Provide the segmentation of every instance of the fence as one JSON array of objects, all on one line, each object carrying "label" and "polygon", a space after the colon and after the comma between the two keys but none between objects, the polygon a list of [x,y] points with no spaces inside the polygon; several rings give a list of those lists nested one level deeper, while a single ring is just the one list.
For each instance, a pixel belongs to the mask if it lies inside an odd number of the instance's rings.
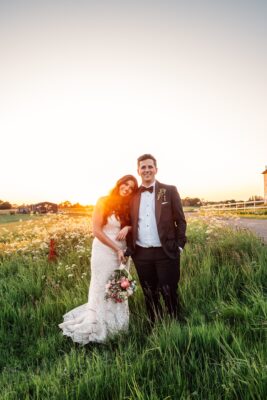
[{"label": "fence", "polygon": [[200,209],[203,211],[224,211],[222,212],[229,211],[236,211],[240,210],[245,211],[243,210],[250,211],[254,211],[254,212],[258,210],[267,209],[267,202],[263,200],[255,200],[253,201],[248,201],[232,203],[226,203],[216,204],[203,206],[202,205]]}]

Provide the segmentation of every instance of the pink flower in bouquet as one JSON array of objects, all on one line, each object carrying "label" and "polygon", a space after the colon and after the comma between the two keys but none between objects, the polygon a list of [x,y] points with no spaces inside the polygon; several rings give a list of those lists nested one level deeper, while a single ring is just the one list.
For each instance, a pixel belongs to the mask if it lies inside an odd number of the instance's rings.
[{"label": "pink flower in bouquet", "polygon": [[125,268],[118,268],[114,272],[110,277],[105,287],[105,298],[106,300],[110,299],[116,303],[121,303],[127,300],[129,296],[130,296],[137,290],[136,282]]},{"label": "pink flower in bouquet", "polygon": [[130,283],[128,279],[126,277],[124,280],[123,278],[120,285],[123,289],[127,289],[130,285]]}]

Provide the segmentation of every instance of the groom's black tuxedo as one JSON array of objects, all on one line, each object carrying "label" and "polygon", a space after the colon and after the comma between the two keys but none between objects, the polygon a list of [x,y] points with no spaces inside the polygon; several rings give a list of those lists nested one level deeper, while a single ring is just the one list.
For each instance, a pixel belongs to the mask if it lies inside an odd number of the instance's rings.
[{"label": "groom's black tuxedo", "polygon": [[141,189],[136,193],[132,200],[130,211],[132,231],[127,240],[133,260],[137,270],[139,278],[145,297],[146,304],[150,320],[154,321],[156,315],[162,315],[162,311],[159,298],[161,293],[169,313],[177,318],[178,314],[178,306],[177,287],[180,276],[180,251],[179,247],[183,249],[186,242],[186,222],[179,194],[175,186],[168,185],[155,181],[155,213],[156,225],[160,241],[161,247],[143,247],[136,244],[138,237],[139,214],[141,195]]},{"label": "groom's black tuxedo", "polygon": [[[175,259],[180,253],[179,247],[183,249],[186,242],[185,230],[186,232],[186,222],[180,197],[175,186],[167,185],[156,181],[155,186],[155,213],[158,232],[162,247],[167,256],[172,259]],[[132,201],[130,213],[131,217],[132,232],[128,239],[128,244],[134,254],[134,252],[138,231],[138,226],[139,210],[141,193],[139,189]]]}]

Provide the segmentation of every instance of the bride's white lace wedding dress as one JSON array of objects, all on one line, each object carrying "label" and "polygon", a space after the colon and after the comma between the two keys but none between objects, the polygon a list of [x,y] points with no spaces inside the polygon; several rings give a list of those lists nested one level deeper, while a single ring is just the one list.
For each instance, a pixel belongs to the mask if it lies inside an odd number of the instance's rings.
[{"label": "bride's white lace wedding dress", "polygon": [[[84,345],[90,342],[103,342],[110,336],[123,330],[127,330],[129,321],[128,301],[120,303],[116,303],[109,299],[105,300],[105,286],[110,276],[119,265],[117,254],[116,252],[96,238],[94,238],[92,247],[91,266],[91,278],[88,298],[88,302],[70,311],[64,315],[64,322],[59,325],[62,330],[64,335],[71,337],[73,341]],[[116,218],[114,214],[108,217],[107,223],[103,229],[104,233],[114,241],[121,228],[120,223]],[[126,245],[125,241],[117,241],[118,246],[124,249]]]}]

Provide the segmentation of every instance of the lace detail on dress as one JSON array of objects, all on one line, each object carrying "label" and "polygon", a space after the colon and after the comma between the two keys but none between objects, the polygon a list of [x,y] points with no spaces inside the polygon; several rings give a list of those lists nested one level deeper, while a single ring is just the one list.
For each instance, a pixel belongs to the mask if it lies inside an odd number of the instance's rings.
[{"label": "lace detail on dress", "polygon": [[[91,266],[91,278],[87,303],[75,308],[64,315],[64,322],[59,325],[62,330],[64,335],[71,337],[73,341],[83,344],[90,342],[104,342],[109,336],[119,332],[119,331],[128,329],[129,319],[128,301],[121,303],[115,303],[111,300],[105,300],[105,286],[111,274],[119,265],[116,252],[96,238],[94,238],[92,247]],[[115,241],[117,235],[121,228],[120,223],[116,218],[115,215],[111,215],[103,229],[106,235]],[[125,241],[117,241],[118,246],[122,248],[126,247]]]}]

